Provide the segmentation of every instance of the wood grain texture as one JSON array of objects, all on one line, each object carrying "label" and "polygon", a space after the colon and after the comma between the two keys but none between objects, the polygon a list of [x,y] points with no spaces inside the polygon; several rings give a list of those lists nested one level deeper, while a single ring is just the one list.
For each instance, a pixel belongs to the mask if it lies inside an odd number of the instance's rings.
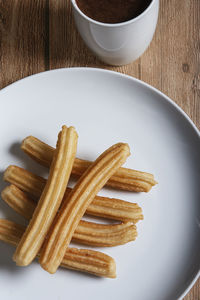
[{"label": "wood grain texture", "polygon": [[[28,75],[50,69],[79,66],[90,67],[96,67],[118,71],[138,78],[152,85],[168,95],[187,113],[198,127],[200,130],[200,0],[161,0],[160,13],[156,33],[150,46],[143,56],[136,61],[126,66],[120,67],[114,67],[108,66],[102,63],[87,49],[76,30],[71,13],[71,9],[70,0],[0,0],[0,89],[11,83]],[[200,300],[200,279],[184,299],[185,300]]]},{"label": "wood grain texture", "polygon": [[46,1],[34,0],[35,1],[13,0],[6,1],[2,0],[0,2],[0,70],[1,68],[0,77],[0,88],[4,87],[9,84],[17,80],[32,74],[46,70],[46,18],[47,14],[46,5]]}]

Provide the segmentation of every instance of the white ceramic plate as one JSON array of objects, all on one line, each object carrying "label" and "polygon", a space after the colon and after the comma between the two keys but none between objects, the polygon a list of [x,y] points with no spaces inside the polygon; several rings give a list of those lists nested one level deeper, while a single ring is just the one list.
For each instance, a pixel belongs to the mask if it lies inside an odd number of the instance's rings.
[{"label": "white ceramic plate", "polygon": [[[40,174],[45,171],[19,150],[21,139],[31,134],[54,146],[62,124],[74,125],[79,133],[78,156],[87,159],[93,160],[106,148],[115,143],[120,141],[129,143],[132,154],[125,166],[153,173],[159,184],[148,193],[132,193],[107,190],[102,190],[100,194],[112,196],[135,202],[142,206],[145,219],[138,224],[139,235],[136,241],[119,247],[100,249],[116,259],[117,267],[117,279],[102,279],[72,271],[61,269],[54,275],[49,275],[36,262],[25,268],[16,267],[12,259],[14,249],[10,246],[0,243],[0,299],[9,299],[49,299],[98,300],[102,299],[170,300],[181,298],[185,295],[197,278],[200,264],[200,237],[199,233],[200,193],[200,143],[199,132],[184,112],[162,93],[140,81],[118,73],[94,69],[77,68],[57,70],[39,74],[20,81],[0,91],[0,173],[10,164],[16,164]],[[0,205],[0,216],[23,223],[23,219],[13,212],[1,200]],[[1,182],[1,188],[5,185]]]}]

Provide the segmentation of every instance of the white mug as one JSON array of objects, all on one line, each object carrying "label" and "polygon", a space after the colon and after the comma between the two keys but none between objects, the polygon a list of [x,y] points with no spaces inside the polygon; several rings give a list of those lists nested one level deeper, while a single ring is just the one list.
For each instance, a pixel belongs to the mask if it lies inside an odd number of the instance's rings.
[{"label": "white mug", "polygon": [[138,16],[128,21],[120,23],[112,24],[104,23],[96,21],[90,18],[83,13],[76,4],[76,0],[71,0],[76,26],[82,38],[86,44],[92,51],[97,56],[104,62],[111,65],[125,65],[137,59],[148,47],[153,37],[156,27],[159,9],[159,0],[152,0],[148,7]]}]

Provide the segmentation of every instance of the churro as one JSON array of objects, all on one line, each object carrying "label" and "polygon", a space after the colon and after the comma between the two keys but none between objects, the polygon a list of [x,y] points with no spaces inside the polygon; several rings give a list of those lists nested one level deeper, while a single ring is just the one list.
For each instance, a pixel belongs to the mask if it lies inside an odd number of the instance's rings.
[{"label": "churro", "polygon": [[30,198],[27,194],[22,191],[17,187],[12,184],[2,190],[1,194],[1,198],[15,211],[22,216],[28,220],[30,220],[32,217],[37,204],[37,203]]},{"label": "churro", "polygon": [[45,241],[41,252],[40,261],[41,266],[50,273],[55,273],[63,258],[66,250],[71,240],[75,230],[79,223],[87,208],[92,201],[94,197],[105,184],[107,181],[126,160],[130,153],[128,144],[118,143],[109,148],[96,159],[81,177],[74,187],[66,201],[62,202],[61,208],[58,215],[53,223],[47,239]]},{"label": "churro", "polygon": [[[106,185],[111,187],[130,191],[141,192],[147,192],[157,183],[154,179],[154,177],[151,173],[137,171],[132,169],[124,168],[119,168],[107,182]],[[21,147],[21,149],[35,160],[41,164],[45,166],[49,167],[51,163],[55,149],[36,138],[31,135],[23,140]],[[72,174],[80,177],[91,164],[92,162],[76,158],[73,165]]]},{"label": "churro", "polygon": [[[97,216],[105,218],[117,220],[125,222],[129,222],[137,223],[138,221],[143,219],[142,209],[136,203],[132,203],[118,199],[98,196],[95,197],[86,210],[86,214],[94,216]],[[41,194],[43,190],[46,183],[45,179],[26,170],[22,168],[15,166],[9,166],[6,170],[4,174],[4,180],[15,185],[21,189],[37,199]],[[64,198],[68,197],[69,193],[71,192],[71,188],[67,188],[65,193]]]},{"label": "churro", "polygon": [[[91,222],[87,222],[81,219],[75,231],[73,236],[72,241],[92,246],[107,247],[115,246],[124,244],[134,240],[137,236],[136,226],[129,222],[118,224],[109,225],[99,224]],[[31,199],[22,191],[14,185],[7,186],[2,192],[1,196],[4,201],[18,213],[28,220],[31,219],[36,206],[36,203]]]},{"label": "churro", "polygon": [[32,218],[16,249],[13,259],[18,265],[23,266],[30,264],[37,254],[43,243],[49,229],[60,206],[71,171],[76,153],[77,143],[77,139],[78,137],[74,127],[67,128],[66,126],[63,126],[61,132],[59,133],[56,150],[54,156],[50,169],[49,176]]},{"label": "churro", "polygon": [[[116,278],[116,267],[115,262],[113,258],[103,253],[96,251],[84,249],[71,248],[67,248],[65,254],[61,263],[61,266],[66,268],[89,273],[97,276],[101,276],[111,278]],[[15,246],[17,246],[25,230],[26,229],[22,226],[8,220],[0,219],[0,240]],[[39,257],[39,252],[36,256]]]},{"label": "churro", "polygon": [[90,222],[84,221],[80,221],[78,226],[73,235],[72,241],[91,246],[106,247],[111,247],[125,244],[136,239],[137,235],[136,226],[130,222],[123,223],[119,224],[107,225]]}]

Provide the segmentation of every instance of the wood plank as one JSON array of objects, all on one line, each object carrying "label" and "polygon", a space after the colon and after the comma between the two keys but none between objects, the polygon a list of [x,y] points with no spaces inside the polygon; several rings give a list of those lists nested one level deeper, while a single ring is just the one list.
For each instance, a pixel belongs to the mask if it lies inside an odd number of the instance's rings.
[{"label": "wood plank", "polygon": [[200,298],[200,279],[199,279],[194,286],[190,291],[184,298],[183,300],[199,300]]},{"label": "wood plank", "polygon": [[0,88],[1,88],[17,80],[32,74],[43,71],[49,67],[45,59],[46,45],[45,47],[46,31],[46,19],[47,15],[46,5],[46,1],[40,0],[31,1],[17,0],[10,0],[8,1],[0,0],[0,38],[1,42],[0,49]]},{"label": "wood plank", "polygon": [[200,50],[200,22],[200,1],[176,1],[172,0],[166,1],[161,1],[160,13],[157,31],[154,39],[149,49],[141,58],[141,78],[166,94],[176,102],[190,117],[200,129]]}]

